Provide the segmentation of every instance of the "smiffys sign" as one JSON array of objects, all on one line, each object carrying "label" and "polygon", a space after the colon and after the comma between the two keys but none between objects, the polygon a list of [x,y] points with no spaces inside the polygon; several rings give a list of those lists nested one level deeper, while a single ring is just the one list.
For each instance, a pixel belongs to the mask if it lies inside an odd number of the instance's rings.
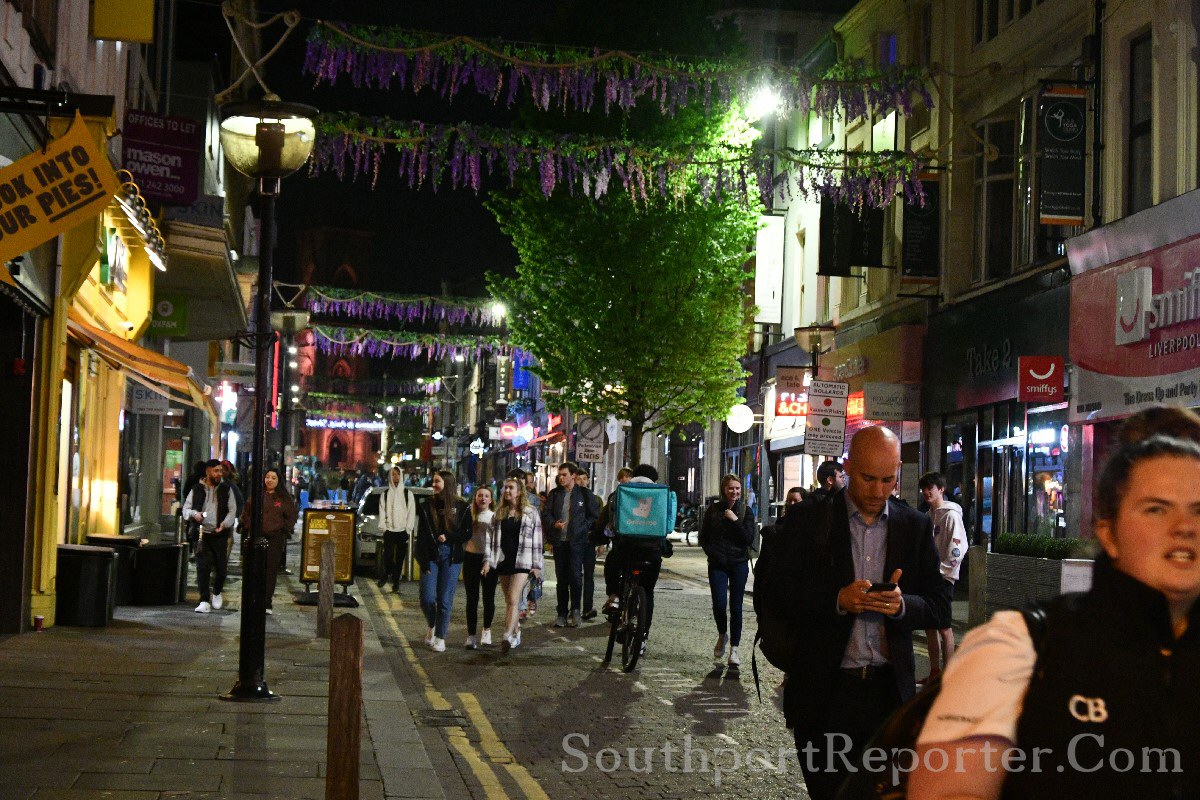
[{"label": "smiffys sign", "polygon": [[1018,398],[1019,402],[1055,403],[1062,402],[1065,397],[1064,382],[1065,358],[1053,356],[1020,356],[1018,360],[1019,382],[1019,391]]},{"label": "smiffys sign", "polygon": [[117,193],[119,185],[111,166],[89,132],[81,116],[77,115],[67,133],[50,143],[44,152],[36,151],[0,171],[0,262],[5,262],[42,244],[62,232],[97,216],[111,197]]}]

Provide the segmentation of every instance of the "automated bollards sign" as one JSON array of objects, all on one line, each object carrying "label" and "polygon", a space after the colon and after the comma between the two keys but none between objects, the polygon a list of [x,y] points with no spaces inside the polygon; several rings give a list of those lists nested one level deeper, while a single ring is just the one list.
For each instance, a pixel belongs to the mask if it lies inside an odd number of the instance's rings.
[{"label": "automated bollards sign", "polygon": [[804,438],[804,452],[810,455],[840,457],[844,454],[846,421],[849,387],[847,383],[824,381],[813,381],[809,387],[808,398],[808,410]]}]

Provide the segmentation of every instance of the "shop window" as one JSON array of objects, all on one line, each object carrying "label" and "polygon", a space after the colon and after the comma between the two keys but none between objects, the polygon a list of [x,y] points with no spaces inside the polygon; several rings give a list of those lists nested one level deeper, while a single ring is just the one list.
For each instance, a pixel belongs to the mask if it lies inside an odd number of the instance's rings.
[{"label": "shop window", "polygon": [[1067,408],[1062,408],[1045,413],[1030,414],[1028,419],[1027,448],[1028,480],[1025,499],[1025,533],[1060,536],[1065,533],[1064,489],[1066,481],[1066,464],[1068,449]]},{"label": "shop window", "polygon": [[1127,188],[1126,205],[1126,214],[1130,215],[1149,207],[1153,202],[1152,104],[1153,100],[1152,65],[1152,36],[1148,33],[1131,41],[1129,47],[1128,145],[1126,184]]},{"label": "shop window", "polygon": [[973,543],[979,543],[973,535],[976,529],[976,474],[975,465],[976,443],[976,420],[974,412],[947,418],[943,431],[943,450],[940,469],[947,481],[947,497],[963,507],[963,517],[969,540]]}]

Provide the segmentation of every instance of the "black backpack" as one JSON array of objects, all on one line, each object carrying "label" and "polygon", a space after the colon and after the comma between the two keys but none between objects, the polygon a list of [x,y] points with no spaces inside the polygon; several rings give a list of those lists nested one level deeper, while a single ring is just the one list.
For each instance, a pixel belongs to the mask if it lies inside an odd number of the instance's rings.
[{"label": "black backpack", "polygon": [[[940,692],[941,675],[931,681],[915,696],[891,714],[862,750],[865,752],[877,748],[889,755],[889,762],[886,768],[877,772],[861,769],[850,773],[839,788],[836,800],[904,800],[907,796],[907,779],[913,764],[896,763],[898,753],[915,753],[917,740],[930,710]],[[1038,604],[1021,610],[1035,650],[1040,654],[1046,628],[1046,609]]]}]

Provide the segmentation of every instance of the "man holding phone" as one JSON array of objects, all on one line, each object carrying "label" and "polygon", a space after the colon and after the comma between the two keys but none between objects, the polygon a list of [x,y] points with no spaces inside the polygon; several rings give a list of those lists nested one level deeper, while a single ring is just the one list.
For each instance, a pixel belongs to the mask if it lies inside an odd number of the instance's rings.
[{"label": "man holding phone", "polygon": [[796,572],[802,595],[802,629],[797,632],[805,644],[796,655],[797,666],[785,685],[784,710],[788,726],[794,729],[798,756],[812,800],[832,800],[850,765],[862,770],[861,752],[866,742],[890,713],[915,694],[915,659],[911,634],[939,619],[941,576],[929,518],[890,497],[900,466],[900,442],[889,428],[871,425],[855,433],[844,465],[849,485],[826,499],[800,504],[784,523],[804,543]]}]

